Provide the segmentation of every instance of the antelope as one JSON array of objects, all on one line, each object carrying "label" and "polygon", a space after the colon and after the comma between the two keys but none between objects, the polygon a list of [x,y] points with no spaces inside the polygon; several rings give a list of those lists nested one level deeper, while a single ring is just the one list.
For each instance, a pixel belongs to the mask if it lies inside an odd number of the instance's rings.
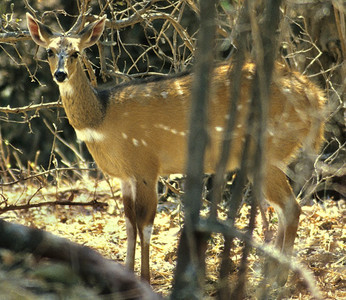
[{"label": "antelope", "polygon": [[[127,244],[126,266],[134,271],[136,240],[139,234],[141,250],[141,278],[150,281],[149,252],[150,242],[157,205],[157,183],[160,175],[184,173],[187,157],[188,122],[191,104],[191,89],[193,73],[181,74],[168,77],[145,80],[141,79],[118,85],[105,89],[92,87],[84,71],[80,57],[84,49],[94,45],[100,38],[103,33],[106,20],[105,16],[88,25],[78,33],[55,33],[48,27],[27,13],[27,23],[33,41],[47,50],[49,66],[54,80],[58,85],[64,109],[68,119],[80,140],[84,141],[98,166],[103,172],[120,180],[126,222]],[[323,141],[323,119],[321,113],[324,101],[324,93],[304,76],[289,70],[286,66],[277,62],[275,68],[270,90],[267,136],[265,147],[266,151],[264,183],[264,195],[278,213],[279,221],[276,245],[283,254],[291,255],[296,234],[301,209],[296,200],[285,174],[288,163],[292,161],[298,150],[307,139],[317,150]],[[210,141],[205,156],[205,173],[213,173],[218,159],[230,102],[231,63],[224,63],[215,67],[212,74],[212,91],[210,99],[208,128]],[[250,101],[250,91],[255,72],[255,66],[251,61],[243,66],[241,90],[236,125],[232,138],[232,149],[229,155],[228,170],[233,170],[239,167]],[[286,283],[287,271],[278,273],[281,282]]]}]

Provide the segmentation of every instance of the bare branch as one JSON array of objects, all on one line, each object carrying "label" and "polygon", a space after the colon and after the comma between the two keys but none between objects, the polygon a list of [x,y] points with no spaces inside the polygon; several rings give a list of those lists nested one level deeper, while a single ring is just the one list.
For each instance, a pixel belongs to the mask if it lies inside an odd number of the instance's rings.
[{"label": "bare branch", "polygon": [[86,202],[77,202],[68,200],[56,201],[51,201],[35,203],[30,203],[29,199],[26,204],[18,205],[6,205],[5,207],[1,208],[0,209],[0,214],[10,211],[12,211],[35,208],[47,206],[62,206],[66,205],[73,206],[90,206],[98,208],[102,208],[104,209],[109,205],[106,203],[98,202],[97,200],[93,200]]},{"label": "bare branch", "polygon": [[34,178],[38,178],[42,176],[50,174],[55,172],[66,171],[80,171],[87,170],[89,171],[93,169],[91,168],[76,168],[68,167],[66,168],[57,168],[48,170],[25,177],[21,177],[11,182],[5,183],[0,183],[0,187],[9,186],[17,184],[24,181],[30,180]]},{"label": "bare branch", "polygon": [[44,109],[56,108],[60,108],[63,107],[61,102],[49,102],[49,103],[31,104],[27,106],[21,107],[12,108],[8,106],[9,107],[0,107],[0,112],[8,114],[16,114],[25,113],[29,111],[38,111]]},{"label": "bare branch", "polygon": [[12,32],[0,33],[0,43],[15,43],[20,41],[31,40],[31,35],[30,37],[29,31],[22,31],[18,32]]}]

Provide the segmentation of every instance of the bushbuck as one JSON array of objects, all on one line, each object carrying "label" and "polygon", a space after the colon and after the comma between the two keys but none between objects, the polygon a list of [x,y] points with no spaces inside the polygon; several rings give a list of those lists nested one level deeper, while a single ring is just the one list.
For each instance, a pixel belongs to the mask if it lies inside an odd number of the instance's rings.
[{"label": "bushbuck", "polygon": [[[90,47],[98,41],[104,30],[106,18],[102,17],[84,27],[80,32],[55,33],[48,27],[27,13],[27,23],[31,36],[35,43],[47,49],[48,60],[54,81],[58,84],[63,105],[69,122],[75,130],[77,137],[85,143],[94,159],[103,172],[120,180],[126,221],[127,249],[126,266],[133,271],[137,234],[139,235],[141,247],[141,277],[150,281],[149,260],[149,249],[152,229],[157,207],[157,184],[159,175],[184,173],[187,154],[188,123],[191,105],[191,89],[193,74],[187,73],[169,77],[137,80],[104,89],[92,87],[84,71],[80,56],[85,48]],[[270,90],[269,109],[265,155],[264,195],[277,211],[279,219],[279,225],[276,246],[285,254],[291,254],[296,234],[300,212],[300,208],[285,175],[287,165],[294,157],[301,145],[309,141],[317,150],[321,143],[323,134],[322,108],[324,100],[324,94],[304,76],[290,71],[284,64],[276,63]],[[208,127],[210,141],[205,156],[205,173],[213,173],[219,155],[230,104],[231,63],[224,63],[214,68],[212,75],[212,88],[209,106]],[[240,96],[236,125],[232,137],[233,148],[229,154],[228,170],[233,170],[239,167],[251,95],[251,86],[255,72],[255,65],[249,61],[243,66]],[[287,272],[279,272],[280,282],[286,282]]]}]

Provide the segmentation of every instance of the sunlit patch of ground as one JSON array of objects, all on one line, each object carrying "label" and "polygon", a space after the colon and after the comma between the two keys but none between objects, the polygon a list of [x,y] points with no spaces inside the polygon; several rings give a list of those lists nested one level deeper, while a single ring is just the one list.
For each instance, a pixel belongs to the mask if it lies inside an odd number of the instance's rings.
[{"label": "sunlit patch of ground", "polygon": [[[30,203],[47,201],[64,200],[87,202],[96,199],[109,205],[105,208],[96,208],[92,206],[47,206],[25,210],[7,212],[1,215],[5,220],[43,229],[76,242],[93,248],[106,257],[114,260],[123,263],[126,255],[126,232],[122,206],[118,184],[114,182],[112,192],[107,182],[101,181],[96,185],[91,181],[83,181],[57,188],[53,187],[39,189],[33,185],[7,187],[2,189],[1,194],[11,204],[22,204],[35,194]],[[304,206],[295,247],[296,259],[301,263],[313,274],[317,286],[320,290],[324,299],[346,299],[345,275],[345,202],[324,201],[324,205]],[[170,198],[159,204],[152,238],[151,257],[152,283],[153,289],[164,296],[168,296],[171,292],[177,251],[177,244],[183,220],[183,214],[179,199]],[[223,249],[222,236],[215,234],[210,241],[207,253],[207,269],[206,298],[213,297],[218,276],[219,256]],[[288,282],[284,288],[277,289],[271,294],[271,298],[290,299],[311,299],[311,295],[304,282],[297,274],[291,274]],[[261,280],[261,260],[254,249],[249,256],[249,269],[247,291],[247,299],[253,299],[258,291],[257,287]],[[232,251],[232,258],[235,267],[234,272],[230,274],[230,283],[237,279],[237,268],[240,262],[242,250],[240,241],[235,241],[236,246]],[[238,225],[244,228],[248,225],[249,207],[245,205],[241,210]],[[254,236],[259,240],[263,238],[261,218],[258,214]],[[136,271],[138,274],[140,250],[138,246],[136,261]],[[271,221],[270,229],[276,231],[275,214]],[[113,193],[113,199],[109,198]]]}]

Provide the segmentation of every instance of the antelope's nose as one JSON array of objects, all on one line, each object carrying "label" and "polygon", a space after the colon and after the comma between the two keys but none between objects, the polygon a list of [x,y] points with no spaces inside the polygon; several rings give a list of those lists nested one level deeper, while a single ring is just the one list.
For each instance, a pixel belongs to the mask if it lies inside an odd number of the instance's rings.
[{"label": "antelope's nose", "polygon": [[63,71],[58,70],[58,72],[57,70],[54,74],[55,79],[59,82],[63,82],[67,77],[67,73]]}]

